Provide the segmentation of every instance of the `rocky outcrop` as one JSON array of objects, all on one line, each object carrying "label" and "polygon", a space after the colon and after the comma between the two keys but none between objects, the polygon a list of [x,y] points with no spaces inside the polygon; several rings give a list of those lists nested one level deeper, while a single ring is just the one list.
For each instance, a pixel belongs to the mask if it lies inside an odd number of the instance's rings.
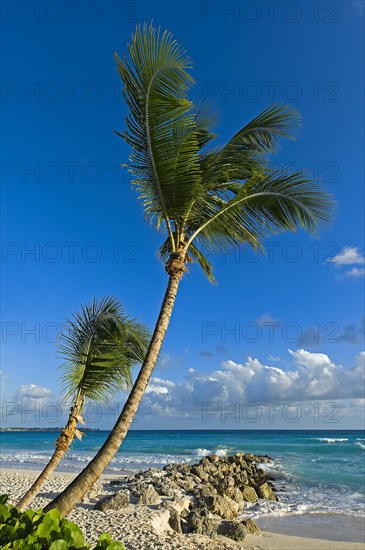
[{"label": "rocky outcrop", "polygon": [[109,497],[104,498],[95,505],[95,509],[103,511],[111,510],[118,511],[122,509],[127,508],[130,504],[130,494],[128,490],[122,490]]},{"label": "rocky outcrop", "polygon": [[271,487],[266,483],[264,483],[258,487],[257,492],[259,497],[263,499],[276,501],[278,499],[277,498]]},{"label": "rocky outcrop", "polygon": [[[192,465],[182,464],[169,464],[161,470],[154,468],[120,480],[118,484],[123,489],[98,503],[96,507],[100,510],[119,510],[128,506],[130,502],[140,505],[156,507],[156,524],[179,533],[197,533],[211,537],[224,536],[236,541],[243,541],[247,533],[260,536],[260,530],[252,519],[244,518],[244,509],[256,503],[261,499],[277,500],[275,490],[267,473],[259,464],[272,461],[268,456],[257,456],[250,454],[239,453],[228,457],[220,457],[213,455],[204,458],[197,464]],[[112,480],[111,485],[116,485],[116,480]]]},{"label": "rocky outcrop", "polygon": [[139,500],[139,504],[146,505],[153,505],[161,502],[160,496],[159,495],[152,484],[149,484],[145,489],[140,492]]},{"label": "rocky outcrop", "polygon": [[246,529],[242,522],[234,521],[224,521],[219,524],[218,530],[218,534],[229,538],[233,540],[238,542],[243,540],[246,536]]}]

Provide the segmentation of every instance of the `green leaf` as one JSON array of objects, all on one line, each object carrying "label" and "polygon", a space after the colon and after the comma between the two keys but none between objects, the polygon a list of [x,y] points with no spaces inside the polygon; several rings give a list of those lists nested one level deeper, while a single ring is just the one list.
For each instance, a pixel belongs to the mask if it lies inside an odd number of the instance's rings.
[{"label": "green leaf", "polygon": [[107,541],[105,542],[111,543],[112,541],[111,537],[109,533],[102,533],[99,537],[98,542],[102,542]]},{"label": "green leaf", "polygon": [[115,541],[116,542],[112,542],[107,548],[107,550],[126,550],[124,544],[123,544],[119,542]]},{"label": "green leaf", "polygon": [[71,526],[70,541],[76,549],[77,548],[82,548],[84,545],[84,538],[83,534],[81,530],[77,525],[73,523]]},{"label": "green leaf", "polygon": [[44,516],[43,521],[47,522],[47,521],[51,520],[53,522],[59,522],[61,518],[60,512],[56,509],[54,508],[47,512]]},{"label": "green leaf", "polygon": [[46,522],[41,522],[43,523],[39,524],[36,530],[35,535],[40,538],[48,540],[51,538],[51,531],[56,530],[57,524],[51,519]]},{"label": "green leaf", "polygon": [[49,547],[49,550],[68,550],[69,547],[66,541],[62,540],[57,540],[53,542],[52,543]]}]

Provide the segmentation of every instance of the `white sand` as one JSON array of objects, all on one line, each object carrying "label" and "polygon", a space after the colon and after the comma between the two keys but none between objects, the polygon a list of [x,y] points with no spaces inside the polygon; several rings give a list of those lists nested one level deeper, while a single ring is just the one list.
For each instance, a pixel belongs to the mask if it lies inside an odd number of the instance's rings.
[{"label": "white sand", "polygon": [[[364,550],[365,546],[359,543],[338,542],[275,534],[264,532],[262,537],[247,536],[244,542],[239,545],[221,537],[213,541],[207,537],[195,534],[185,535],[179,535],[170,529],[163,521],[156,519],[156,511],[146,506],[132,506],[122,512],[103,512],[92,509],[96,501],[92,501],[78,506],[67,517],[78,524],[84,533],[87,542],[94,543],[102,532],[106,531],[115,539],[123,542],[128,550],[236,550],[241,547],[250,550]],[[5,493],[9,495],[9,501],[14,505],[37,476],[37,472],[20,470],[1,469],[0,476],[0,494]],[[33,508],[43,507],[73,479],[73,474],[59,473],[53,476],[32,504]],[[103,476],[104,495],[115,492],[115,488],[108,486],[108,480],[114,476]]]}]

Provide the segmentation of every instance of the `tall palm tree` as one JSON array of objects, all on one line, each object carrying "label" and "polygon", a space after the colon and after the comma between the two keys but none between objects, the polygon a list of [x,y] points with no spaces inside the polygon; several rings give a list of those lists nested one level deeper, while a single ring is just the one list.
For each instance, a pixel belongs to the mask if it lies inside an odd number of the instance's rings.
[{"label": "tall palm tree", "polygon": [[187,70],[191,68],[191,62],[171,34],[157,30],[151,25],[138,26],[129,47],[129,59],[116,57],[117,68],[124,85],[123,93],[130,112],[127,117],[127,130],[120,135],[132,147],[129,168],[146,217],[153,227],[165,233],[166,239],[159,250],[168,276],[167,288],[145,360],[123,409],[109,437],[94,458],[79,475],[46,509],[58,508],[63,516],[70,511],[99,477],[123,442],[145,391],[158,357],[170,319],[179,285],[189,262],[197,261],[210,280],[214,280],[211,265],[203,252],[206,245],[215,250],[249,243],[255,250],[262,249],[262,238],[280,231],[293,231],[302,228],[315,235],[320,225],[331,220],[332,200],[330,196],[301,172],[288,173],[270,170],[268,155],[277,149],[281,137],[294,138],[301,118],[294,108],[277,105],[271,106],[245,126],[224,146],[208,147],[215,136],[212,131],[212,121],[208,109],[203,105],[196,105],[187,99],[187,91],[194,82]]},{"label": "tall palm tree", "polygon": [[65,323],[60,340],[59,347],[64,362],[61,366],[63,373],[61,378],[64,388],[64,399],[73,399],[67,423],[55,443],[56,448],[50,460],[34,483],[17,504],[22,511],[29,505],[56,468],[67,451],[76,436],[81,441],[83,434],[78,428],[78,423],[84,424],[82,412],[86,399],[96,402],[101,402],[111,397],[115,392],[128,389],[132,384],[132,366],[142,363],[146,353],[149,339],[148,331],[141,324],[127,318],[120,303],[116,299],[107,297],[98,301],[94,299],[90,305],[82,306],[80,312],[76,313]]}]

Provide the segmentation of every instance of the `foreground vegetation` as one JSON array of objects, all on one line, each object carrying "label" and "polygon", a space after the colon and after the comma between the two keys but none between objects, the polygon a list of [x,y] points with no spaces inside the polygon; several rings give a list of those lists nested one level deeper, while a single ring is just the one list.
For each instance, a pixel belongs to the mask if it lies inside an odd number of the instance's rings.
[{"label": "foreground vegetation", "polygon": [[[40,510],[28,510],[24,512],[14,506],[7,504],[7,495],[0,495],[0,544],[2,549],[21,550],[87,550],[91,549],[90,545],[85,543],[84,537],[80,528],[74,523],[65,519],[61,519],[60,513],[54,509],[45,514]],[[101,534],[97,543],[92,550],[126,550],[124,545],[117,541],[113,541],[108,533]]]}]

